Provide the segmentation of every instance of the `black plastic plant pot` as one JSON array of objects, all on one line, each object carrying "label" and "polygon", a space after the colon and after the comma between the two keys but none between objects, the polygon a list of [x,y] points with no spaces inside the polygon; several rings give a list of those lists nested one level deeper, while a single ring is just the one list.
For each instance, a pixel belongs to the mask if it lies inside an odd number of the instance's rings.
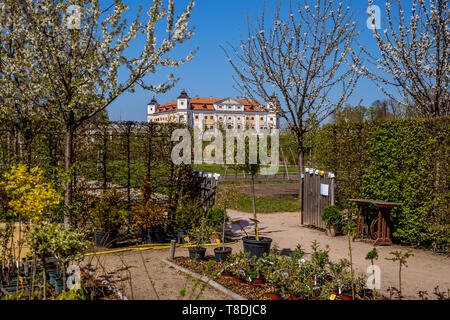
[{"label": "black plastic plant pot", "polygon": [[182,228],[178,228],[177,231],[177,242],[182,244],[185,243],[184,238],[184,229]]},{"label": "black plastic plant pot", "polygon": [[189,256],[191,260],[192,259],[198,261],[203,260],[205,259],[206,249],[207,248],[199,247],[188,248],[189,252]]},{"label": "black plastic plant pot", "polygon": [[142,240],[143,244],[163,243],[165,239],[165,233],[163,229],[159,227],[151,227],[153,228],[149,228],[142,230]]},{"label": "black plastic plant pot", "polygon": [[216,262],[225,262],[232,251],[232,248],[230,247],[224,247],[226,248],[219,247],[221,248],[216,248],[214,249],[215,259]]},{"label": "black plastic plant pot", "polygon": [[97,231],[98,230],[94,231],[94,241],[96,246],[103,247],[107,247],[113,245],[114,241],[117,236],[117,232],[111,232]]},{"label": "black plastic plant pot", "polygon": [[256,240],[256,237],[243,237],[243,243],[244,251],[250,253],[250,256],[254,257],[259,258],[265,253],[269,253],[270,252],[270,248],[272,241],[272,239],[267,237],[259,237],[259,240]]}]

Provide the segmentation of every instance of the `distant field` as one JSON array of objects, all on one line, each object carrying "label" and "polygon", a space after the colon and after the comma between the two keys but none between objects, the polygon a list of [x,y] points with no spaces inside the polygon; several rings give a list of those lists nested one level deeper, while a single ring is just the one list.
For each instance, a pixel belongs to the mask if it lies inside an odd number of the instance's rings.
[{"label": "distant field", "polygon": [[[226,168],[221,165],[217,164],[196,164],[198,165],[194,165],[194,170],[207,172],[212,173],[217,173],[223,175],[225,174],[225,169]],[[244,173],[241,171],[237,171],[233,169],[229,168],[227,171],[227,175],[232,175],[236,174],[240,175]],[[287,166],[287,172],[289,173],[297,173],[298,171],[297,167],[295,166]],[[278,173],[284,173],[286,172],[286,168],[285,167],[280,165],[278,171]]]},{"label": "distant field", "polygon": [[[259,213],[289,212],[295,212],[300,210],[300,204],[298,199],[279,199],[257,196],[256,199],[256,212]],[[253,212],[252,199],[250,195],[243,193],[241,193],[239,197],[237,206],[236,210],[246,212]]]}]

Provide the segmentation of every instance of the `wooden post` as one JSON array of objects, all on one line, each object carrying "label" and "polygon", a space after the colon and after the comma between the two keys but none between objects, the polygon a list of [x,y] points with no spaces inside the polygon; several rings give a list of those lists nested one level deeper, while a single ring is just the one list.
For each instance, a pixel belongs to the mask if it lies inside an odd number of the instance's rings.
[{"label": "wooden post", "polygon": [[176,244],[176,240],[171,240],[170,246],[169,259],[172,260],[174,259],[175,253]]}]

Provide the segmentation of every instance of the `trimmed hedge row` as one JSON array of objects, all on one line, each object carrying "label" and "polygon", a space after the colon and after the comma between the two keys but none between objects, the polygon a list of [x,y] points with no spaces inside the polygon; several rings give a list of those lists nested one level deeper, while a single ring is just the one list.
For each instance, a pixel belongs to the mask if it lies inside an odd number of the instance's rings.
[{"label": "trimmed hedge row", "polygon": [[336,205],[347,208],[350,204],[346,199],[353,198],[363,198],[399,202],[404,204],[392,212],[393,238],[397,243],[412,244],[428,247],[440,252],[450,252],[450,197],[449,193],[450,177],[450,117],[432,119],[406,119],[375,122],[327,124],[323,126],[318,137],[315,163],[322,169],[334,172],[336,176]]}]

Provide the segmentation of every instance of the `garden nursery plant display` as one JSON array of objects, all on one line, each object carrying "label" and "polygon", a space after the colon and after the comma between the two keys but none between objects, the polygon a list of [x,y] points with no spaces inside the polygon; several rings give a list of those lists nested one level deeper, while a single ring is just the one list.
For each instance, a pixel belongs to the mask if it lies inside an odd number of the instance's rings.
[{"label": "garden nursery plant display", "polygon": [[[21,165],[11,168],[5,175],[5,181],[1,183],[2,203],[1,219],[6,222],[4,227],[0,228],[1,245],[0,256],[0,295],[2,299],[92,299],[101,297],[92,290],[101,287],[98,280],[94,279],[78,267],[78,263],[82,260],[88,244],[85,234],[70,228],[64,228],[51,218],[57,215],[58,205],[62,198],[49,182],[45,181],[42,170],[37,167],[31,168]],[[81,285],[72,289],[74,281]],[[110,292],[102,297],[113,294]]]},{"label": "garden nursery plant display", "polygon": [[[312,251],[308,259],[300,245],[288,256],[279,254],[276,248],[270,253],[257,258],[244,251],[240,251],[230,255],[226,262],[217,262],[207,271],[213,280],[248,299],[255,300],[303,300],[307,299],[318,300],[344,300],[351,299],[352,284],[348,260],[344,259],[333,263],[329,258],[329,249],[321,249],[315,241],[311,246]],[[353,286],[356,293],[355,299],[373,299],[372,291],[365,287],[366,279],[364,274],[356,276]],[[201,274],[206,266],[211,260],[193,264],[189,258],[180,257],[175,259],[175,263]],[[385,297],[378,296],[378,300]]]}]

